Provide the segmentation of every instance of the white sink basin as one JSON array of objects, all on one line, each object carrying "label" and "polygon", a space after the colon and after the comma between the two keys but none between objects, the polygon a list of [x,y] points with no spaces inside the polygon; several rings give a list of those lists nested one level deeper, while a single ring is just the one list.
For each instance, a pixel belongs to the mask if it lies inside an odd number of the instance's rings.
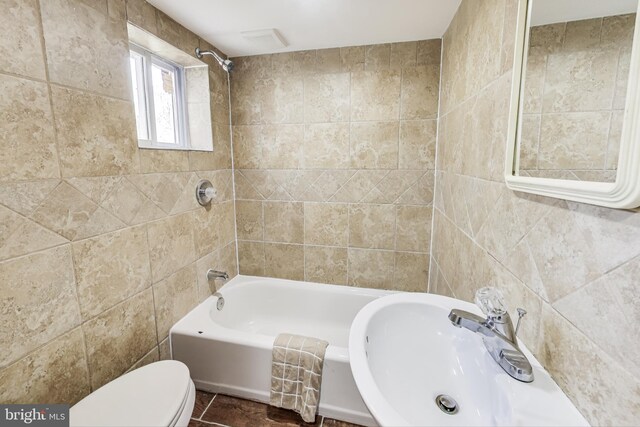
[{"label": "white sink basin", "polygon": [[[519,344],[533,366],[535,379],[532,383],[522,383],[510,377],[491,357],[484,346],[480,336],[468,330],[454,327],[447,317],[451,309],[456,308],[482,315],[478,307],[469,303],[437,295],[400,293],[381,298],[368,304],[358,313],[351,327],[349,346],[350,361],[354,378],[363,399],[376,421],[383,426],[588,426],[587,422],[523,344]],[[450,396],[457,402],[458,412],[454,414],[444,413],[434,401],[441,393]]]}]

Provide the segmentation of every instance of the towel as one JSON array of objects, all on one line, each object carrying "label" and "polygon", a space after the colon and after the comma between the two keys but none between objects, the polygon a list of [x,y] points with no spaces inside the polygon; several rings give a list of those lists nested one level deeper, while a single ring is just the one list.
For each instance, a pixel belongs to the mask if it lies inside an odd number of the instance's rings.
[{"label": "towel", "polygon": [[328,342],[314,338],[288,334],[280,334],[275,338],[272,354],[272,372],[270,398],[270,404],[273,406],[292,410],[299,413],[305,422],[314,422],[319,404],[323,365],[325,353]]}]

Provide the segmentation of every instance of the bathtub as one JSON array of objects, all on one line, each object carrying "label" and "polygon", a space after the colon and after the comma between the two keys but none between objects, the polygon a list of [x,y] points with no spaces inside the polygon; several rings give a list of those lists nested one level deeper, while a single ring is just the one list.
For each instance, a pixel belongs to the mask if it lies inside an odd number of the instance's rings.
[{"label": "bathtub", "polygon": [[386,291],[237,275],[220,290],[226,303],[220,312],[216,307],[217,297],[211,296],[174,325],[169,333],[173,359],[182,361],[189,367],[193,381],[198,389],[268,403],[271,380],[271,353],[274,339],[278,333],[290,333],[316,337],[330,342],[325,355],[319,415],[365,425],[376,425],[361,398],[352,376],[349,363],[348,344],[350,326],[357,312],[372,300],[393,293]]}]

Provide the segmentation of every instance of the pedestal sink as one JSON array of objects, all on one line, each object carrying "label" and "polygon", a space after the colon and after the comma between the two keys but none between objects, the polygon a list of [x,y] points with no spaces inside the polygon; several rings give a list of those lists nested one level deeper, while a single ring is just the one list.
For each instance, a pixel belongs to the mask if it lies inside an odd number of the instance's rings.
[{"label": "pedestal sink", "polygon": [[364,307],[355,318],[351,328],[349,346],[351,369],[358,388],[365,403],[377,422],[383,426],[588,426],[587,422],[524,345],[519,344],[533,367],[535,380],[531,383],[520,382],[510,377],[489,355],[479,335],[453,326],[448,318],[449,311],[456,308],[482,315],[478,307],[469,303],[437,295],[400,293],[378,299]]}]

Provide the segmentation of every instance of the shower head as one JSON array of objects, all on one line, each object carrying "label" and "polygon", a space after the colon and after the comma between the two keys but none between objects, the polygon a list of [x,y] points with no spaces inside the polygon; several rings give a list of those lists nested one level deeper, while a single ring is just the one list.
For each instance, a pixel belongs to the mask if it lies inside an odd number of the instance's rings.
[{"label": "shower head", "polygon": [[198,46],[195,50],[196,55],[200,60],[205,55],[210,55],[214,57],[214,58],[226,72],[230,73],[233,69],[234,65],[232,61],[228,59],[223,58],[214,51],[208,50],[201,50]]}]

